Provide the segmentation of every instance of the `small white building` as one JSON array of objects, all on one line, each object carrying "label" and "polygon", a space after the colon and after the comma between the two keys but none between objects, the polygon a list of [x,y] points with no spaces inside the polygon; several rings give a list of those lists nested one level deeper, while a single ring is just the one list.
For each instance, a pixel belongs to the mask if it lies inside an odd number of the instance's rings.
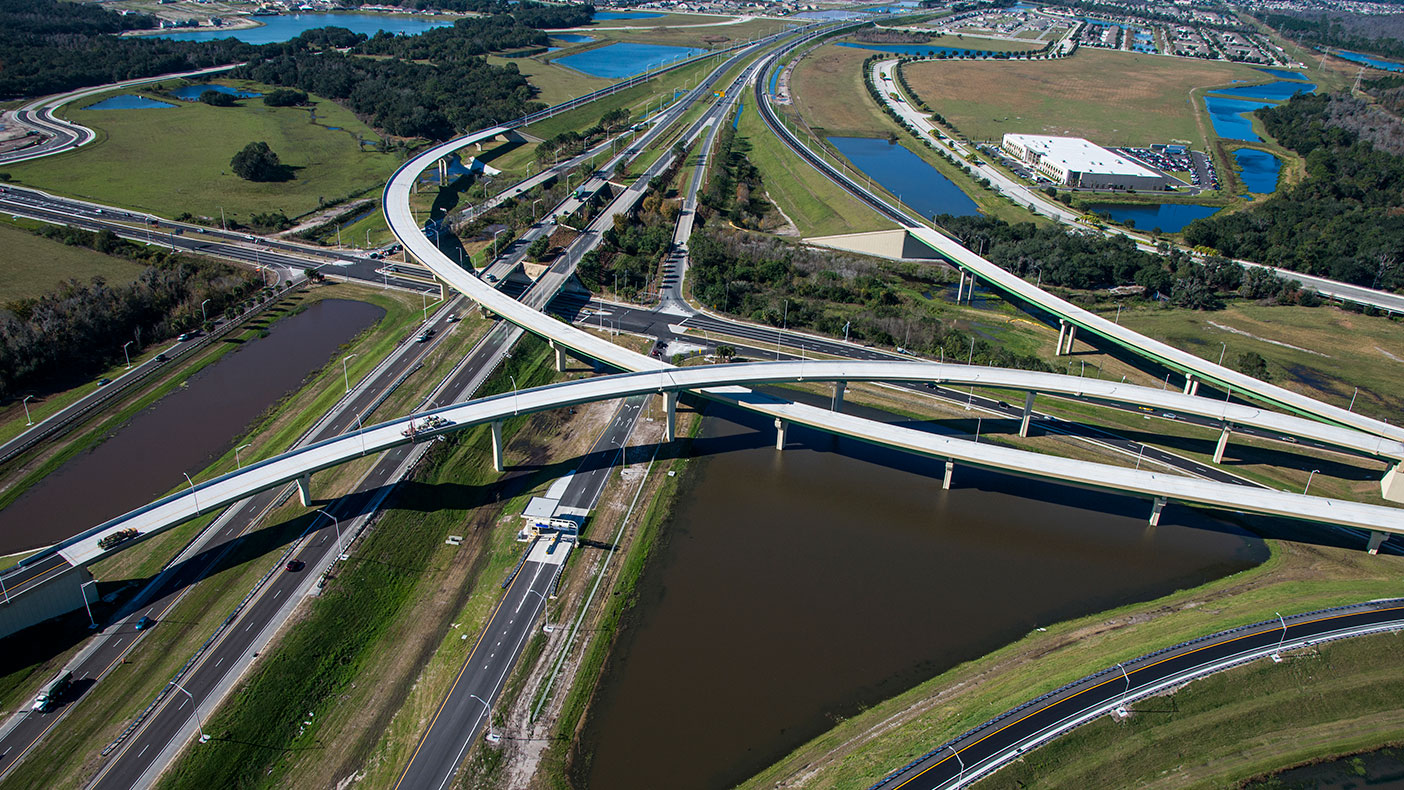
[{"label": "small white building", "polygon": [[1081,138],[1005,133],[1001,147],[1012,156],[1026,163],[1038,173],[1058,184],[1070,187],[1094,188],[1162,189],[1167,177],[1129,159]]}]

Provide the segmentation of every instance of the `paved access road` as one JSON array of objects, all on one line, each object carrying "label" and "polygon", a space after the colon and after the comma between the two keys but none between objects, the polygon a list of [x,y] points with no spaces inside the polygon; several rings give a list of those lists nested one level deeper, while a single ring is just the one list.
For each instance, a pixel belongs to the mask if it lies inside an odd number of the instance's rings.
[{"label": "paved access road", "polygon": [[1404,599],[1391,599],[1262,622],[1181,644],[1106,669],[1007,712],[935,750],[873,786],[873,790],[946,790],[963,786],[1013,760],[1025,752],[1089,720],[1143,696],[1149,696],[1198,677],[1283,650],[1337,638],[1404,627]]}]

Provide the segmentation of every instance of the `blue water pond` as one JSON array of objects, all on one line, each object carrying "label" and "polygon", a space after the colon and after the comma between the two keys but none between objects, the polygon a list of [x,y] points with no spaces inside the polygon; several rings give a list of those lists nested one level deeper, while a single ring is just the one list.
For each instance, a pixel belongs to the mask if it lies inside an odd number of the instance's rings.
[{"label": "blue water pond", "polygon": [[1284,101],[1299,93],[1311,93],[1316,91],[1316,85],[1309,82],[1292,80],[1222,89],[1212,89],[1212,93],[1223,96],[1230,96],[1238,98],[1257,99],[1277,101]]},{"label": "blue water pond", "polygon": [[957,186],[919,156],[901,145],[881,138],[828,137],[828,141],[859,169],[913,209],[928,217],[943,214],[959,216],[971,216],[979,214],[977,204]]},{"label": "blue water pond", "polygon": [[84,108],[90,110],[119,110],[157,108],[171,108],[177,105],[150,99],[142,96],[128,94],[124,94],[112,97]]},{"label": "blue water pond", "polygon": [[1252,121],[1243,115],[1262,107],[1275,106],[1266,102],[1208,96],[1204,99],[1215,133],[1221,138],[1242,140],[1256,143],[1260,138],[1253,132]]},{"label": "blue water pond", "polygon": [[1396,61],[1385,60],[1346,50],[1333,50],[1332,54],[1343,59],[1368,65],[1379,69],[1398,72],[1404,71],[1404,64]]},{"label": "blue water pond", "polygon": [[631,12],[598,11],[594,15],[594,20],[629,20],[655,18],[663,17],[663,13]]},{"label": "blue water pond", "polygon": [[551,38],[568,43],[586,43],[594,41],[596,38],[587,35],[567,33],[552,33]]},{"label": "blue water pond", "polygon": [[1240,176],[1248,190],[1253,193],[1270,194],[1276,190],[1282,165],[1282,161],[1273,154],[1253,149],[1243,148],[1234,152],[1234,158],[1241,169]]},{"label": "blue water pond", "polygon": [[370,14],[324,14],[301,14],[255,17],[263,25],[259,27],[234,30],[219,29],[160,34],[159,37],[183,41],[207,41],[232,38],[256,45],[289,41],[307,30],[325,27],[339,27],[371,36],[379,32],[412,35],[434,28],[452,25],[452,20]]},{"label": "blue water pond", "polygon": [[170,91],[172,96],[189,101],[197,101],[205,91],[213,91],[230,95],[240,98],[260,97],[262,93],[241,90],[229,86],[217,84],[192,84]]},{"label": "blue water pond", "polygon": [[1150,205],[1108,204],[1091,204],[1086,207],[1089,212],[1110,216],[1112,220],[1124,224],[1131,221],[1136,229],[1147,230],[1159,229],[1164,232],[1178,232],[1194,220],[1211,215],[1219,211],[1221,207],[1192,204],[1167,204]]},{"label": "blue water pond", "polygon": [[645,70],[705,52],[703,49],[683,47],[620,42],[584,52],[555,59],[553,63],[566,66],[592,76],[614,79],[627,78]]}]

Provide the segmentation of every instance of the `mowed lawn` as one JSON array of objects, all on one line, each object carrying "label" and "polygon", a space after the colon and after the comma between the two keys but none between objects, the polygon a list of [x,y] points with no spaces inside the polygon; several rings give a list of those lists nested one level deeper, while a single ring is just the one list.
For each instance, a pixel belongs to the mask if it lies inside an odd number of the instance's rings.
[{"label": "mowed lawn", "polygon": [[530,57],[524,58],[506,58],[490,55],[487,59],[492,66],[515,65],[518,69],[538,91],[536,98],[550,106],[559,103],[611,84],[613,80],[589,76],[581,72]]},{"label": "mowed lawn", "polygon": [[971,139],[999,140],[1005,132],[1082,136],[1102,145],[1140,145],[1184,139],[1203,150],[1210,125],[1190,93],[1196,88],[1227,85],[1235,79],[1257,84],[1272,81],[1269,76],[1245,65],[1107,51],[1083,49],[1071,58],[1045,61],[927,61],[904,66],[904,74],[917,95]]},{"label": "mowed lawn", "polygon": [[828,135],[853,136],[886,136],[892,129],[887,118],[877,107],[865,88],[862,63],[868,57],[879,53],[872,50],[826,44],[804,58],[794,67],[791,77],[791,92],[797,111],[814,126],[821,128]]},{"label": "mowed lawn", "polygon": [[[372,142],[380,138],[348,110],[324,99],[315,100],[316,124],[307,108],[271,108],[254,98],[241,100],[239,107],[219,108],[196,102],[182,102],[170,109],[97,110],[70,108],[65,114],[68,119],[100,131],[99,140],[77,151],[7,168],[14,179],[23,184],[91,200],[172,216],[184,212],[219,219],[221,205],[230,218],[246,219],[250,213],[281,210],[292,218],[317,209],[320,203],[378,188],[400,163],[396,155],[359,150],[358,136]],[[280,183],[253,183],[237,177],[230,169],[230,159],[249,142],[266,141],[282,162],[296,169],[293,180]],[[83,108],[105,97],[84,101]],[[251,85],[254,90],[267,91],[268,87]]]},{"label": "mowed lawn", "polygon": [[70,246],[37,236],[7,223],[0,225],[0,282],[0,306],[19,299],[38,297],[55,289],[61,283],[73,278],[87,284],[93,277],[100,276],[113,285],[132,281],[144,270],[144,266],[122,258],[105,255],[90,249]]}]

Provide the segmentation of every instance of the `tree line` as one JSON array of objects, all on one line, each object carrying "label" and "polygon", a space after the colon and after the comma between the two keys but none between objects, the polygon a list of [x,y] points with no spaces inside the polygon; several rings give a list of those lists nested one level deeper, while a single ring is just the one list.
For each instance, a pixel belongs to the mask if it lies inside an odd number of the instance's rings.
[{"label": "tree line", "polygon": [[11,301],[0,314],[0,398],[13,397],[24,391],[49,386],[64,386],[89,377],[124,358],[121,345],[129,340],[149,343],[200,327],[202,321],[201,302],[208,299],[210,314],[218,315],[254,294],[260,286],[252,274],[210,259],[163,251],[125,241],[106,230],[97,233],[61,226],[46,226],[34,232],[59,242],[145,263],[149,266],[131,283],[110,284],[98,276],[87,284],[71,279],[44,296]]},{"label": "tree line", "polygon": [[1212,248],[1225,255],[1366,286],[1393,289],[1404,287],[1404,271],[1399,264],[1404,255],[1404,157],[1378,149],[1331,109],[1339,98],[1329,95],[1297,95],[1286,103],[1256,111],[1270,135],[1305,158],[1307,178],[1244,210],[1193,221],[1183,232],[1187,243]]}]

